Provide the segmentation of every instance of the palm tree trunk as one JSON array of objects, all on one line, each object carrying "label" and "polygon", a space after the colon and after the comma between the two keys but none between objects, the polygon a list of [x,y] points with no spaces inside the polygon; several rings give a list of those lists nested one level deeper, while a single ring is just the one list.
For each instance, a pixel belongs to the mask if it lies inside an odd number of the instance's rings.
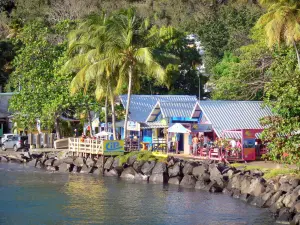
[{"label": "palm tree trunk", "polygon": [[[108,94],[107,94],[105,100],[105,126],[104,131],[106,131],[107,133],[108,129]],[[108,92],[108,86],[107,88],[107,92]]]},{"label": "palm tree trunk", "polygon": [[124,131],[124,137],[126,140],[127,136],[127,127],[129,111],[131,95],[132,81],[132,66],[130,66],[129,69],[129,77],[128,88],[127,101],[125,114]]},{"label": "palm tree trunk", "polygon": [[90,127],[90,136],[92,137],[93,136],[92,127],[92,121],[90,109],[87,103],[86,108],[87,106],[88,116],[88,123]]},{"label": "palm tree trunk", "polygon": [[300,68],[300,57],[299,52],[296,45],[295,41],[293,39],[293,44],[296,52],[298,64],[299,70]]},{"label": "palm tree trunk", "polygon": [[61,139],[60,129],[59,124],[59,116],[56,116],[55,121],[55,127],[57,138],[57,139]]},{"label": "palm tree trunk", "polygon": [[114,140],[117,140],[116,133],[116,125],[115,112],[114,101],[114,97],[113,92],[111,87],[109,88],[110,90],[111,106],[112,114],[112,122],[113,136]]}]

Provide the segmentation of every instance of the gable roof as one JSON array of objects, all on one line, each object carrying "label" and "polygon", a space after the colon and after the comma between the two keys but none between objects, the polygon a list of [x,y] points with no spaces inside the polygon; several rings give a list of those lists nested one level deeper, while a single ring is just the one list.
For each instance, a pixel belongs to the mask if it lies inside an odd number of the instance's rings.
[{"label": "gable roof", "polygon": [[[179,102],[190,101],[188,102],[194,101],[194,105],[197,100],[196,96],[184,95],[131,95],[131,99],[129,112],[130,112],[129,116],[130,120],[140,122],[146,122],[146,120],[151,111],[158,101],[160,101],[160,103],[165,102]],[[127,95],[122,95],[121,94],[120,99],[125,110],[126,106],[127,100]]]},{"label": "gable roof", "polygon": [[180,117],[184,117],[189,118],[192,112],[195,105],[195,101],[167,102],[162,102],[158,101],[148,116],[146,121],[151,122],[149,121],[154,121],[159,113],[162,113],[163,117],[163,118]]},{"label": "gable roof", "polygon": [[262,129],[265,128],[261,126],[259,120],[264,117],[273,115],[270,108],[266,107],[263,107],[263,102],[259,101],[200,101],[200,108],[204,115],[210,122],[217,135],[221,136],[223,130],[253,129]]}]

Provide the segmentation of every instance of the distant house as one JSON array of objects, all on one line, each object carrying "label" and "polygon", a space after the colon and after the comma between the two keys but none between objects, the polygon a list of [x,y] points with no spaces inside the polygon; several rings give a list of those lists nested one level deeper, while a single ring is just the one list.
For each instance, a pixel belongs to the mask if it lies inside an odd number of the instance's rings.
[{"label": "distant house", "polygon": [[[233,131],[238,131],[244,129],[255,129],[259,130],[264,128],[260,123],[260,119],[264,117],[273,115],[273,114],[270,108],[266,106],[263,106],[263,102],[259,101],[197,101],[191,116],[193,118],[201,118],[199,123],[205,133],[212,138],[218,137],[222,137],[224,131]],[[232,137],[238,137],[232,132],[232,134],[227,134]]]},{"label": "distant house", "polygon": [[[142,130],[150,130],[153,128],[163,128],[168,127],[164,124],[160,123],[157,118],[153,123],[149,123],[147,119],[148,119],[149,115],[153,110],[153,109],[157,104],[159,102],[167,108],[169,109],[168,105],[173,102],[190,102],[194,105],[197,100],[196,96],[184,95],[131,95],[131,99],[129,111],[129,121],[138,122]],[[126,109],[127,95],[121,95],[120,100],[125,110]],[[119,126],[117,131],[123,135],[123,127]],[[147,137],[153,134],[147,133]],[[117,124],[123,125],[121,122]],[[144,131],[145,134],[148,131]]]},{"label": "distant house", "polygon": [[9,107],[9,102],[10,98],[15,94],[13,93],[0,93],[0,135],[1,137],[3,133],[11,133],[12,131],[12,123],[10,119],[11,114],[8,109]]}]

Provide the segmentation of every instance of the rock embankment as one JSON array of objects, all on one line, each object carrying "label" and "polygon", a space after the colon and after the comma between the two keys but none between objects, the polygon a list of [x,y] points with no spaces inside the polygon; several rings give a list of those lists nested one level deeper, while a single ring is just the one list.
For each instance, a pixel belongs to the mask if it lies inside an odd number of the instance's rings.
[{"label": "rock embankment", "polygon": [[[39,168],[44,168],[51,171],[57,171],[65,173],[92,173],[98,175],[121,177],[122,179],[126,179],[156,183],[166,183],[174,185],[178,185],[185,188],[193,188],[213,193],[222,192],[257,207],[265,208],[269,208],[276,219],[276,223],[281,224],[300,224],[300,180],[294,177],[280,176],[274,179],[265,180],[261,171],[257,170],[247,171],[234,168],[221,163],[217,163],[213,161],[188,161],[172,157],[168,158],[166,162],[162,162],[155,160],[150,161],[138,160],[136,155],[128,157],[127,162],[121,163],[120,157],[81,158],[83,157],[60,157],[48,155],[37,156],[33,158],[29,155],[24,156],[20,155],[16,160],[20,162],[29,161],[28,163]],[[1,160],[7,161],[10,157],[0,155]]]}]

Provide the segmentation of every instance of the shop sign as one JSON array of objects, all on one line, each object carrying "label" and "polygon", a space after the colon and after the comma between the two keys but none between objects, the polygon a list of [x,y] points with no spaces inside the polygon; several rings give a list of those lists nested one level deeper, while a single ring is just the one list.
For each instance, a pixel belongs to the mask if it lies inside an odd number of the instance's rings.
[{"label": "shop sign", "polygon": [[140,131],[140,124],[138,122],[132,121],[128,121],[127,124],[127,130],[132,131]]},{"label": "shop sign", "polygon": [[192,124],[192,132],[207,132],[212,131],[212,125],[210,124],[200,124],[196,123],[198,124]]},{"label": "shop sign", "polygon": [[103,154],[106,155],[123,155],[124,153],[124,140],[104,140],[103,143]]}]

